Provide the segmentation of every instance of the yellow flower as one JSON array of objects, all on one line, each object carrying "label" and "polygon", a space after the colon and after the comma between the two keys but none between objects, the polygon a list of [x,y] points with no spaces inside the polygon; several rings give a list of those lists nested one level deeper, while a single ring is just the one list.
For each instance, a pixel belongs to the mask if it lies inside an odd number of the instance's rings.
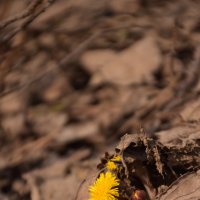
[{"label": "yellow flower", "polygon": [[115,162],[118,161],[122,160],[121,159],[119,155],[115,155],[112,159],[108,160],[108,162],[106,164],[106,168],[110,170],[116,170],[118,167]]},{"label": "yellow flower", "polygon": [[112,161],[108,161],[106,164],[106,168],[112,171],[112,170],[116,170],[117,169],[117,165],[113,162]]},{"label": "yellow flower", "polygon": [[116,155],[110,160],[115,161],[121,161],[121,159],[119,155]]},{"label": "yellow flower", "polygon": [[104,174],[105,173],[101,173],[100,176],[93,185],[89,187],[90,196],[89,200],[116,200],[116,196],[117,198],[119,195],[118,189],[117,186],[119,186],[119,180],[116,176],[116,175],[108,171]]}]

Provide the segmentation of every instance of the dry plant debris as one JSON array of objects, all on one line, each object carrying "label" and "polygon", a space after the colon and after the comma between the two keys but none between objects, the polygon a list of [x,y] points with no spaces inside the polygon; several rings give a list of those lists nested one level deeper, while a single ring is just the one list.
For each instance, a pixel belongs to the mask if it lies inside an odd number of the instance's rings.
[{"label": "dry plant debris", "polygon": [[[99,170],[99,174],[96,180],[92,186],[89,186],[89,195],[91,200],[105,199],[108,200],[137,200],[172,199],[181,198],[189,200],[190,199],[198,199],[199,191],[199,178],[200,158],[199,160],[200,147],[196,144],[191,145],[187,144],[181,148],[177,146],[168,147],[151,138],[147,138],[143,133],[123,136],[119,144],[115,149],[116,153],[115,155],[110,155],[106,153],[100,164],[97,166]],[[84,186],[84,190],[87,190],[87,186]]]},{"label": "dry plant debris", "polygon": [[[198,199],[199,177],[200,101],[200,13],[200,4],[198,0],[165,1],[155,0],[47,0],[0,0],[0,200],[73,200],[78,199],[85,200],[89,199],[88,188],[96,182],[101,173],[111,172],[117,179],[122,180],[119,184],[119,198],[132,200],[155,199],[167,200],[176,199]],[[96,170],[96,166],[102,154],[107,151],[112,153],[106,155]],[[112,152],[121,138],[125,133],[133,133],[122,138],[117,152]],[[141,126],[145,129],[146,135],[138,135]]]}]

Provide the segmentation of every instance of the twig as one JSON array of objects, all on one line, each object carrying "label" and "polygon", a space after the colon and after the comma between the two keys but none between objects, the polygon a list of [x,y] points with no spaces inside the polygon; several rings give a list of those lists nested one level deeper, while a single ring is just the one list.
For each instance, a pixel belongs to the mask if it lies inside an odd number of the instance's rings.
[{"label": "twig", "polygon": [[4,21],[0,23],[0,30],[15,22],[19,20],[21,20],[31,15],[37,7],[41,4],[43,0],[35,0],[23,13],[19,14],[9,18],[10,19],[7,19]]},{"label": "twig", "polygon": [[89,47],[94,40],[99,37],[103,35],[104,34],[114,31],[118,31],[118,30],[132,27],[143,28],[151,28],[151,26],[147,25],[141,26],[136,24],[134,25],[122,26],[100,30],[100,31],[93,34],[87,39],[82,42],[76,49],[69,54],[64,57],[60,62],[59,65],[61,68],[65,68],[66,64],[67,64],[71,61],[77,56],[78,56],[84,51],[89,48]]},{"label": "twig", "polygon": [[78,198],[79,193],[81,188],[85,182],[86,180],[85,178],[80,184],[76,193],[76,195],[74,199],[75,200],[79,199]]},{"label": "twig", "polygon": [[34,20],[41,14],[47,10],[47,8],[55,1],[48,1],[48,3],[40,10],[36,13],[30,16],[18,27],[12,32],[5,37],[3,39],[1,42],[5,42],[10,40],[11,39],[19,32],[24,29]]},{"label": "twig", "polygon": [[8,90],[4,91],[0,93],[0,97],[6,96],[7,95],[17,90],[23,90],[27,88],[31,85],[45,77],[48,73],[53,71],[54,70],[49,70],[45,72],[41,74],[40,74],[26,83],[25,83],[21,85],[16,86]]},{"label": "twig", "polygon": [[[89,48],[89,47],[94,40],[99,37],[106,33],[119,30],[123,28],[130,28],[130,26],[121,26],[119,27],[111,28],[100,31],[93,34],[87,39],[82,42],[76,49],[64,57],[58,64],[59,67],[64,70],[69,63],[76,57],[80,55],[82,52]],[[52,70],[49,70],[44,73],[39,75],[38,76],[27,83],[24,84],[20,86],[17,86],[1,93],[0,92],[0,97],[7,95],[16,90],[24,89],[31,85],[37,81],[41,79],[47,74],[50,72],[52,72]],[[133,25],[135,27],[145,28],[149,28],[149,26],[145,26]],[[14,36],[13,34],[9,37],[13,36],[12,37]],[[51,4],[52,2],[51,0],[51,2],[49,1]],[[46,11],[46,7],[47,7],[46,5],[45,9]],[[19,31],[22,29],[18,30]],[[44,8],[43,9],[44,11]]]},{"label": "twig", "polygon": [[76,56],[81,54],[85,49],[87,49],[94,40],[95,39],[102,34],[100,33],[102,32],[98,32],[96,33],[95,33],[87,39],[80,44],[77,48],[65,57],[60,61],[59,65],[61,68],[65,68],[66,64],[73,60]]}]

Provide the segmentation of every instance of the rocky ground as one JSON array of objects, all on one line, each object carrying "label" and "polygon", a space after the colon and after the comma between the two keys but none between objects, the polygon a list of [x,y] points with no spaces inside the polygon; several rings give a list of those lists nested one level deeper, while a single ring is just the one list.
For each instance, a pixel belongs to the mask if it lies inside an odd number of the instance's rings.
[{"label": "rocky ground", "polygon": [[[155,0],[53,0],[37,0],[33,1],[25,0],[1,0],[0,5],[0,162],[0,200],[88,200],[88,181],[98,177],[96,167],[105,152],[114,153],[116,148],[122,159],[120,164],[124,170],[119,175],[127,180],[123,182],[135,190],[142,189],[146,194],[145,198],[165,200],[180,199],[199,199],[200,180],[199,176],[200,128],[199,122],[200,116],[200,5],[198,0],[165,1]],[[126,188],[120,199],[130,199],[129,192]],[[130,177],[136,178],[135,183],[130,183]],[[137,170],[144,167],[144,171]],[[136,173],[131,174],[134,168]]]}]

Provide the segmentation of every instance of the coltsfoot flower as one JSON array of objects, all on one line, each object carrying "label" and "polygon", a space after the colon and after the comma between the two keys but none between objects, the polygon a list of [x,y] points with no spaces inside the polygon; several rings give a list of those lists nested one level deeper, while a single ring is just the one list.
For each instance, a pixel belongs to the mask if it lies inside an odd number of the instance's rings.
[{"label": "coltsfoot flower", "polygon": [[118,155],[114,155],[112,159],[110,160],[115,161],[121,161],[121,157]]},{"label": "coltsfoot flower", "polygon": [[117,187],[119,186],[119,180],[116,176],[116,175],[108,171],[109,172],[101,173],[99,178],[97,178],[96,182],[89,188],[90,196],[89,200],[116,200],[117,197],[119,197],[119,192]]},{"label": "coltsfoot flower", "polygon": [[112,159],[108,160],[107,164],[106,162],[106,167],[107,169],[112,171],[113,170],[117,170],[118,168],[117,164],[114,162],[121,161],[121,159],[119,155],[115,155]]},{"label": "coltsfoot flower", "polygon": [[117,165],[113,162],[112,161],[108,161],[106,164],[106,168],[110,170],[116,170],[117,169]]}]

